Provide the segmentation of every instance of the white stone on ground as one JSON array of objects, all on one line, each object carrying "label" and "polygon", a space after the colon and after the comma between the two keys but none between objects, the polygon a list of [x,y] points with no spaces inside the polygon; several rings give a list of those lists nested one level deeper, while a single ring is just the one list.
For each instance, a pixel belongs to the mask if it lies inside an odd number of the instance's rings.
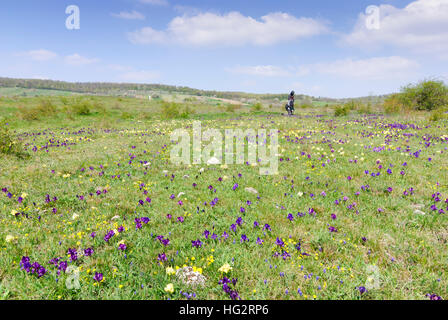
[{"label": "white stone on ground", "polygon": [[199,285],[201,286],[205,285],[206,280],[207,280],[205,276],[198,272],[193,271],[193,267],[184,267],[179,269],[178,269],[176,273],[177,278],[187,285],[191,285],[191,286],[195,287]]}]

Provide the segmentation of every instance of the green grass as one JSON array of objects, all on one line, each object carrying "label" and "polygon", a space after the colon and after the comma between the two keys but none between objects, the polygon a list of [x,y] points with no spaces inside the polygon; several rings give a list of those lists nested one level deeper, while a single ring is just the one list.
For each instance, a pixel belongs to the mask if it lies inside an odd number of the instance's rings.
[{"label": "green grass", "polygon": [[[0,188],[7,188],[12,195],[0,191],[0,298],[6,299],[186,299],[180,292],[196,293],[198,299],[229,299],[217,282],[224,276],[217,270],[227,262],[233,267],[227,277],[239,279],[235,289],[243,299],[427,299],[426,294],[447,295],[447,216],[430,209],[434,203],[433,194],[440,192],[437,208],[447,210],[444,202],[448,195],[447,120],[428,122],[422,113],[414,113],[408,116],[365,116],[354,113],[335,118],[332,110],[324,108],[296,110],[296,118],[279,115],[283,110],[252,112],[248,106],[227,114],[205,104],[199,104],[189,119],[163,119],[160,108],[162,102],[110,97],[82,97],[92,105],[92,114],[83,116],[68,113],[59,97],[49,97],[57,109],[56,114],[33,121],[20,120],[18,107],[31,108],[42,102],[37,98],[1,98],[2,118],[8,120],[10,131],[32,157],[22,160],[12,155],[0,155]],[[202,127],[219,128],[274,128],[279,130],[280,155],[279,175],[260,177],[258,168],[246,165],[215,166],[197,165],[177,167],[170,163],[170,134],[174,129],[190,127],[195,119],[202,120]],[[177,268],[184,265],[200,268],[207,281],[204,288],[190,288],[165,271],[167,267]],[[80,269],[80,289],[70,291],[66,286],[67,274],[58,275],[48,260],[59,257]],[[37,261],[49,271],[42,279],[27,273],[18,266],[22,256],[29,256],[32,262]],[[372,266],[378,267],[379,285],[361,296],[356,287],[365,286]],[[71,262],[67,252],[71,248],[94,248],[94,255]],[[282,238],[290,258],[275,257],[277,237]],[[204,239],[204,229],[221,236],[225,230],[230,235],[226,241]],[[106,242],[102,239],[108,231],[123,226],[127,230]],[[134,218],[148,217],[152,220],[140,230],[136,230]],[[229,229],[239,216],[244,222],[235,233]],[[103,272],[105,280],[97,285],[93,279],[94,272]],[[160,234],[171,240],[167,248],[154,238]],[[426,215],[415,214],[414,204],[421,204]],[[191,240],[201,239],[203,248],[192,248]],[[407,128],[389,128],[394,123],[415,125]],[[166,253],[167,261],[161,264],[156,260],[160,253]],[[126,252],[118,251],[118,244],[122,239],[127,246]],[[166,293],[164,287],[173,282],[175,293]],[[246,192],[245,187],[255,187],[259,196]],[[250,242],[240,243],[241,234],[246,234]],[[414,189],[414,195],[402,195],[409,187]],[[58,201],[48,203],[44,200],[47,194]],[[151,198],[151,204],[138,205],[147,198]],[[209,203],[215,198],[220,199],[213,208]],[[255,242],[258,237],[264,241],[262,247]],[[329,232],[329,225],[337,228],[338,232]],[[273,231],[261,230],[268,223]],[[371,177],[371,172],[381,172],[379,177]],[[292,222],[287,219],[289,212],[295,217]],[[410,155],[420,149],[419,158]],[[12,210],[23,213],[18,216],[11,215]],[[254,220],[260,224],[260,228],[253,228]],[[68,106],[76,102],[70,96]],[[301,243],[301,253],[294,247]],[[312,207],[316,215],[307,214]],[[97,196],[97,190],[108,192]],[[175,220],[182,215],[184,223]],[[369,184],[369,191],[360,189]],[[424,147],[429,138],[432,145]],[[379,153],[373,149],[385,147]]]},{"label": "green grass", "polygon": [[19,96],[29,97],[40,96],[69,96],[74,94],[68,91],[53,90],[41,89],[31,89],[15,87],[0,87],[0,96],[8,96],[6,97]]}]

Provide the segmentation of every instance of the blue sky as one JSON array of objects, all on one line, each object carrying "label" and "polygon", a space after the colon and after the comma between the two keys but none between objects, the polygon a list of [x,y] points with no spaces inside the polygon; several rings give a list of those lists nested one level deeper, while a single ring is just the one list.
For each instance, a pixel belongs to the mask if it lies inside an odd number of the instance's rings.
[{"label": "blue sky", "polygon": [[[425,78],[438,78],[446,81],[448,77],[448,0],[391,0],[387,1],[361,0],[322,1],[272,0],[181,1],[175,0],[69,0],[17,0],[2,2],[0,6],[0,76],[75,81],[158,83],[186,86],[202,89],[240,91],[260,93],[286,93],[293,89],[299,93],[338,98],[395,92],[403,85]],[[74,4],[80,9],[80,30],[66,29],[66,8]],[[365,12],[368,6],[376,6],[373,11]]]}]

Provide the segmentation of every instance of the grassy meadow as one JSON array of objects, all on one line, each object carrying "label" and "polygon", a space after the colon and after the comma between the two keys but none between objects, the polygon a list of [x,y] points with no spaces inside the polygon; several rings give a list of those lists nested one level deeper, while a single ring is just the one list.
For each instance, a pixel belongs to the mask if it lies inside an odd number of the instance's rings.
[{"label": "grassy meadow", "polygon": [[[191,99],[175,102],[132,98],[71,95],[40,97],[1,97],[0,104],[3,135],[14,142],[14,152],[0,153],[0,299],[233,299],[429,299],[431,295],[446,298],[448,291],[448,218],[448,122],[445,116],[431,121],[426,113],[415,111],[399,114],[387,114],[376,108],[355,108],[335,113],[337,107],[318,104],[296,109],[295,117],[283,116],[281,107],[264,104],[259,106],[230,104]],[[194,120],[200,120],[205,128],[262,128],[279,130],[279,175],[262,176],[255,164],[174,166],[170,161],[170,133],[177,128],[190,128]],[[176,270],[188,266],[206,278],[203,286],[189,286],[175,276]]]}]

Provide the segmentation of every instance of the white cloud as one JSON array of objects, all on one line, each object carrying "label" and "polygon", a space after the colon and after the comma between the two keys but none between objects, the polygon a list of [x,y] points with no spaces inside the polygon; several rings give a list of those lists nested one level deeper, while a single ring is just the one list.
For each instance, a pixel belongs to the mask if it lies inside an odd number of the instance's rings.
[{"label": "white cloud", "polygon": [[134,69],[131,67],[119,64],[110,64],[105,67],[108,70],[118,71],[121,72],[127,71],[131,71]]},{"label": "white cloud", "polygon": [[[365,59],[347,59],[299,66],[286,68],[278,66],[269,65],[253,66],[239,66],[225,70],[237,74],[248,75],[258,77],[303,77],[312,74],[332,75],[341,78],[352,78],[364,80],[400,79],[413,74],[419,67],[418,63],[409,59],[397,56],[392,56],[388,57],[377,57]],[[317,90],[315,87],[313,90]]]},{"label": "white cloud", "polygon": [[44,80],[50,80],[50,78],[46,76],[40,75],[33,75],[29,78],[31,79]]},{"label": "white cloud", "polygon": [[175,5],[173,8],[173,9],[181,14],[190,15],[196,15],[202,12],[201,11],[199,8],[191,6],[185,5]]},{"label": "white cloud", "polygon": [[349,34],[343,37],[346,43],[356,46],[367,48],[373,48],[385,46],[397,47],[410,49],[414,52],[444,54],[448,51],[448,0],[418,0],[411,3],[404,8],[400,9],[390,5],[380,5],[380,23],[378,31],[375,29],[369,30],[366,25],[366,14],[361,13],[353,31]]},{"label": "white cloud", "polygon": [[126,72],[120,75],[119,74],[118,81],[129,82],[141,83],[150,82],[156,80],[161,75],[157,72],[153,71],[137,70],[139,71],[132,71]]},{"label": "white cloud", "polygon": [[17,55],[27,57],[35,61],[47,61],[53,59],[57,57],[57,54],[51,51],[43,49],[38,49],[40,50],[33,50],[25,52],[20,53]]},{"label": "white cloud", "polygon": [[310,85],[304,84],[300,82],[293,82],[290,87],[285,87],[284,91],[295,90],[296,92],[300,92],[299,91],[304,94],[312,95],[317,94],[322,91],[322,87],[318,85]]},{"label": "white cloud", "polygon": [[270,45],[282,42],[292,41],[328,32],[328,30],[325,22],[309,18],[297,18],[285,13],[270,13],[262,17],[258,20],[248,16],[245,16],[238,12],[231,12],[224,15],[212,13],[202,13],[190,16],[186,15],[174,18],[169,24],[166,30],[159,31],[150,27],[146,27],[128,34],[128,37],[131,42],[136,44],[171,43],[184,45],[201,46],[227,46],[256,45]]},{"label": "white cloud", "polygon": [[262,65],[258,66],[239,66],[232,68],[226,70],[232,73],[249,75],[267,77],[279,77],[283,76],[290,75],[289,71],[281,67],[269,65]]},{"label": "white cloud", "polygon": [[79,66],[86,65],[98,62],[99,60],[95,58],[87,58],[82,56],[77,53],[65,57],[65,63],[66,63],[73,66]]},{"label": "white cloud", "polygon": [[130,12],[123,11],[118,14],[115,13],[111,13],[112,16],[117,18],[129,20],[144,20],[145,18],[145,16],[141,13],[137,11],[133,10],[134,11]]},{"label": "white cloud", "polygon": [[328,63],[321,63],[310,67],[317,72],[324,74],[333,75],[341,77],[356,78],[368,79],[375,80],[395,78],[402,78],[414,72],[419,66],[418,62],[397,56],[393,56],[389,57],[379,57],[357,60],[350,59],[340,60]]},{"label": "white cloud", "polygon": [[161,6],[166,6],[170,3],[166,0],[140,0],[141,3],[146,4]]}]

